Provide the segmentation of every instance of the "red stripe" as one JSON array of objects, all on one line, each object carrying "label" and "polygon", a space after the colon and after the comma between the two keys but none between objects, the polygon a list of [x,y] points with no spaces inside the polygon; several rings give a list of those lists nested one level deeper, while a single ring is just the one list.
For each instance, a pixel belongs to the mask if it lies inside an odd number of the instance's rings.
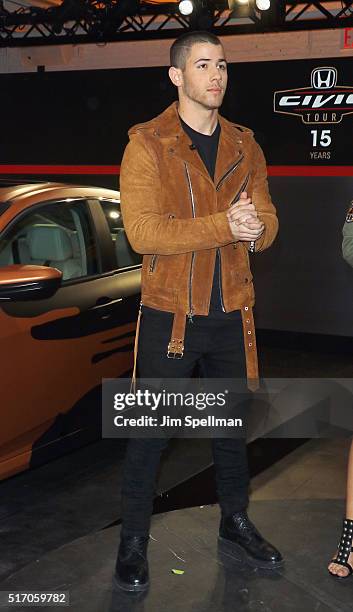
[{"label": "red stripe", "polygon": [[115,175],[120,173],[120,165],[0,165],[0,174],[21,174],[38,175],[36,174],[45,175]]},{"label": "red stripe", "polygon": [[322,177],[325,176],[336,177],[353,176],[353,166],[302,166],[287,165],[289,166],[268,166],[268,176],[301,176],[303,177],[308,176],[318,176]]},{"label": "red stripe", "polygon": [[[74,165],[70,166],[64,165],[0,165],[0,174],[7,175],[15,174],[16,175],[116,175],[120,173],[120,165],[93,165]],[[353,166],[331,166],[327,165],[323,166],[317,165],[286,165],[282,166],[276,165],[269,165],[268,170],[268,176],[334,176],[338,177],[353,176]]]}]

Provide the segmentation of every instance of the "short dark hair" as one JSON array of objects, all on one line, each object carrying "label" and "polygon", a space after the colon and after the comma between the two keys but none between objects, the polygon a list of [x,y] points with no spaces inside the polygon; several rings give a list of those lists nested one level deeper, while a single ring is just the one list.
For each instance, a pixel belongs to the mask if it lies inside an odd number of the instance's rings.
[{"label": "short dark hair", "polygon": [[185,70],[186,60],[190,52],[192,46],[197,43],[210,43],[216,45],[222,45],[220,39],[215,35],[207,31],[192,31],[181,35],[174,41],[170,49],[170,65],[177,68]]}]

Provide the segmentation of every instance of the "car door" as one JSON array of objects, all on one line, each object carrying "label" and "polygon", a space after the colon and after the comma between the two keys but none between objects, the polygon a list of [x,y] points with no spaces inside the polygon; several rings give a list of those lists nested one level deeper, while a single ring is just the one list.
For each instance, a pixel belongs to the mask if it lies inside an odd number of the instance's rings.
[{"label": "car door", "polygon": [[117,268],[114,247],[107,223],[98,200],[64,198],[66,200],[41,203],[26,209],[14,218],[0,235],[0,268],[14,263],[43,265],[58,268],[63,273],[60,287],[52,297],[44,299],[14,300],[0,304],[0,331],[3,355],[7,358],[2,360],[2,394],[0,448],[0,477],[8,476],[28,466],[35,465],[99,436],[101,419],[101,378],[129,375],[132,367],[133,347],[140,288],[140,265],[121,269]]}]

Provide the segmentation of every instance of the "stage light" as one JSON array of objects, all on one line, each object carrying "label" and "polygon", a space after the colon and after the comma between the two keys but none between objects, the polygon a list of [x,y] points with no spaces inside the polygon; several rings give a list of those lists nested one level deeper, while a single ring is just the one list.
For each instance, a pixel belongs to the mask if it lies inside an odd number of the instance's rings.
[{"label": "stage light", "polygon": [[261,11],[269,10],[271,5],[271,1],[269,0],[256,0],[256,4],[257,8]]},{"label": "stage light", "polygon": [[261,23],[264,27],[281,27],[285,23],[286,17],[286,0],[272,0],[272,2],[269,0],[256,0],[256,6],[259,12]]},{"label": "stage light", "polygon": [[228,8],[232,11],[231,16],[233,18],[246,18],[252,13],[253,9],[253,4],[254,0],[228,0]]},{"label": "stage light", "polygon": [[209,30],[213,26],[215,10],[214,0],[181,0],[178,6],[179,12],[184,16],[188,17],[191,30]]},{"label": "stage light", "polygon": [[181,1],[179,4],[179,10],[181,14],[186,16],[191,14],[193,12],[194,8],[193,3],[192,4],[191,0],[181,0]]}]

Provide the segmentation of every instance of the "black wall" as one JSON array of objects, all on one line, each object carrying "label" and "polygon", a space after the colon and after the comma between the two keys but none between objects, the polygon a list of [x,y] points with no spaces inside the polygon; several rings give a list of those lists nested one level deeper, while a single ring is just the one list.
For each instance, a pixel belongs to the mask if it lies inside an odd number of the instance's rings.
[{"label": "black wall", "polygon": [[[127,140],[127,130],[133,124],[147,120],[160,112],[177,97],[168,77],[166,67],[111,70],[2,75],[0,103],[1,120],[0,164],[23,164],[112,165],[120,163]],[[295,177],[270,177],[270,187],[280,220],[280,234],[271,250],[253,256],[257,295],[257,323],[259,327],[353,336],[353,325],[350,315],[353,303],[353,272],[341,258],[341,233],[346,211],[353,196],[353,176],[303,177],[299,168]],[[309,60],[234,64],[229,66],[229,84],[221,114],[232,120],[251,127],[264,150],[269,166],[353,166],[353,114],[344,115],[340,123],[304,125],[300,117],[275,113],[273,107],[273,91],[310,87],[311,70],[321,66],[335,66],[338,72],[337,86],[353,86],[352,59]],[[85,182],[117,188],[118,176],[51,176],[51,180],[56,179],[72,182]],[[330,129],[331,143],[329,147],[313,147],[312,130]],[[311,159],[314,152],[330,152],[330,158]]]}]

